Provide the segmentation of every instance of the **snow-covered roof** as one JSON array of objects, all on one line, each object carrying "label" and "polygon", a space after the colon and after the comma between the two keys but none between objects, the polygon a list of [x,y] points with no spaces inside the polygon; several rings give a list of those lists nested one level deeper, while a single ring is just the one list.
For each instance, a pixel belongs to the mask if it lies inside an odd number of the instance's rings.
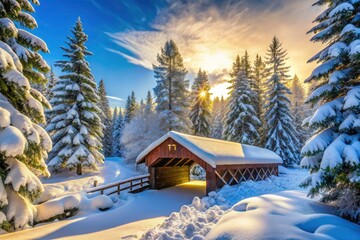
[{"label": "snow-covered roof", "polygon": [[218,165],[247,164],[274,164],[272,163],[282,164],[283,162],[281,158],[277,154],[270,150],[254,146],[209,138],[195,136],[172,131],[171,131],[166,134],[154,142],[138,155],[136,162],[139,163],[143,162],[146,155],[169,138],[171,138],[186,148],[194,154],[205,161],[214,168]]}]

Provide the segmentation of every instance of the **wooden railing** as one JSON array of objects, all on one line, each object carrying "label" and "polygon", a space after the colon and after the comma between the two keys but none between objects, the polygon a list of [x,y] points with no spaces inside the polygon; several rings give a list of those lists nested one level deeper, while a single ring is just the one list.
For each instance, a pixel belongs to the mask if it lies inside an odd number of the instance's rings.
[{"label": "wooden railing", "polygon": [[[91,193],[100,192],[101,196],[103,194],[110,195],[116,193],[117,193],[119,196],[121,191],[128,190],[129,188],[129,192],[141,191],[142,190],[150,186],[149,176],[151,175],[147,174],[146,175],[142,175],[140,176],[134,177],[116,182],[104,185],[87,190],[87,193]],[[109,192],[105,190],[111,189],[115,188],[117,188],[116,189]]]}]

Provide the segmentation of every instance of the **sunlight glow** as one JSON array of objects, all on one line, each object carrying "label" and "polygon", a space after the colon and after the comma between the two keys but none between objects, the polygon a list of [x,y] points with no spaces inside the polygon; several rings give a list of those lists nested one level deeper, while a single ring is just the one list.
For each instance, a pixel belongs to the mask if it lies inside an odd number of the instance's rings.
[{"label": "sunlight glow", "polygon": [[201,91],[199,95],[200,95],[201,98],[203,98],[208,94],[204,91]]},{"label": "sunlight glow", "polygon": [[229,95],[228,92],[230,90],[226,89],[230,86],[228,82],[221,82],[223,83],[216,84],[210,88],[210,93],[212,93],[211,98],[212,100],[217,97],[222,98],[220,97],[224,97],[224,99],[228,98]]},{"label": "sunlight glow", "polygon": [[209,72],[213,72],[218,70],[221,69],[226,69],[230,67],[228,66],[232,66],[233,58],[232,60],[232,55],[224,51],[218,50],[220,51],[218,51],[214,53],[208,53],[208,51],[205,51],[199,54],[198,61],[199,59],[198,65],[203,69]]}]

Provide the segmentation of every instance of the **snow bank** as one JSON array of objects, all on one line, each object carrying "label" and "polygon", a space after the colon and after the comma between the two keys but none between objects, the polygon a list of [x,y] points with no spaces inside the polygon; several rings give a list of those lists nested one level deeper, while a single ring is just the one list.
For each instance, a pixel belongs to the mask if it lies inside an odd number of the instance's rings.
[{"label": "snow bank", "polygon": [[215,225],[223,215],[227,213],[234,204],[246,198],[287,190],[300,189],[299,184],[308,174],[307,170],[295,169],[290,169],[281,168],[280,175],[279,177],[273,176],[263,181],[259,181],[255,182],[251,181],[242,182],[241,184],[232,186],[225,186],[218,192],[211,192],[208,196],[201,199],[195,197],[191,205],[183,206],[178,213],[172,213],[169,218],[165,220],[162,224],[150,230],[143,235],[142,238],[147,240],[154,239],[204,239],[204,237]]},{"label": "snow bank", "polygon": [[222,217],[215,227],[206,235],[206,239],[278,239],[355,239],[360,239],[360,226],[334,215],[335,208],[307,199],[305,193],[296,191],[287,191],[269,195],[265,195],[244,200],[234,205],[230,211]]},{"label": "snow bank", "polygon": [[67,210],[75,209],[79,209],[81,199],[80,195],[70,195],[66,196],[51,200],[47,202],[37,205],[36,204],[37,212],[36,222],[41,222],[52,218],[58,215],[64,214]]},{"label": "snow bank", "polygon": [[113,206],[113,202],[110,197],[104,195],[100,195],[93,198],[89,198],[85,193],[78,193],[61,197],[45,202],[36,206],[37,210],[37,214],[36,221],[41,222],[48,220],[54,220],[51,218],[57,217],[64,218],[72,216],[70,212],[72,210],[74,215],[78,210],[84,215],[90,212],[98,211],[99,210],[103,211],[108,209]]},{"label": "snow bank", "polygon": [[41,203],[58,197],[66,195],[70,193],[78,193],[82,191],[86,191],[94,187],[94,183],[97,182],[97,186],[102,186],[126,179],[134,176],[138,176],[140,174],[135,170],[135,166],[126,164],[122,158],[106,158],[106,159],[103,165],[99,166],[99,172],[87,172],[80,176],[76,175],[72,172],[63,172],[59,174],[52,175],[52,178],[41,178],[45,191],[37,201],[37,203]]}]

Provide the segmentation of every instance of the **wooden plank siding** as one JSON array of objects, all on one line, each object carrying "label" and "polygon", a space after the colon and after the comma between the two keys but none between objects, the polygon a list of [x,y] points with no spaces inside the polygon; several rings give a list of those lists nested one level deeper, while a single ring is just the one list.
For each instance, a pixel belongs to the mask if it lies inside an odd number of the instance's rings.
[{"label": "wooden plank siding", "polygon": [[191,181],[190,180],[190,171],[189,166],[185,166],[181,167],[152,167],[150,173],[151,171],[150,178],[152,179],[151,184],[151,188],[156,189],[160,189],[165,188],[187,182]]},{"label": "wooden plank siding", "polygon": [[214,168],[205,161],[193,153],[188,149],[171,138],[168,138],[145,156],[145,162],[149,169],[150,177],[150,184],[152,189],[159,189],[169,187],[190,181],[190,169],[192,164],[197,163],[206,171],[206,193],[219,189],[226,184],[233,185],[245,180],[261,180],[272,175],[278,175],[278,166],[281,164],[247,164],[225,165],[219,165]]}]

